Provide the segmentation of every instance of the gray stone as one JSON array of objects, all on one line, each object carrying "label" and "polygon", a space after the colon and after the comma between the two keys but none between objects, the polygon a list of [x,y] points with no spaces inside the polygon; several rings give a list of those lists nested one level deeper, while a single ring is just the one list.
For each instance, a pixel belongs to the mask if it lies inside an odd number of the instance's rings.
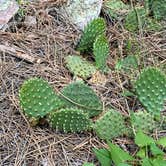
[{"label": "gray stone", "polygon": [[63,8],[69,17],[69,18],[73,23],[77,25],[79,29],[84,29],[84,28],[90,20],[94,19],[98,17],[100,13],[102,5],[102,0],[68,0],[67,4],[63,6]]},{"label": "gray stone", "polygon": [[16,1],[14,0],[0,0],[0,29],[7,24],[9,20],[13,17],[16,12],[18,11],[19,7]]}]

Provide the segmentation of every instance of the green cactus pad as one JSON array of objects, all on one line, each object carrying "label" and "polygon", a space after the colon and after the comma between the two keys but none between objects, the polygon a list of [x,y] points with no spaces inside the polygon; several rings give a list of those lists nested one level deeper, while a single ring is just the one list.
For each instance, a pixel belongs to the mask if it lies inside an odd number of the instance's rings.
[{"label": "green cactus pad", "polygon": [[56,129],[60,131],[62,131],[66,133],[71,132],[73,133],[78,132],[85,131],[89,129],[90,129],[92,121],[91,123],[91,121],[86,114],[84,114],[81,110],[69,108],[65,109],[62,109],[56,112],[54,112],[49,115],[49,122],[51,127]]},{"label": "green cactus pad", "polygon": [[94,43],[93,48],[93,53],[95,57],[95,59],[96,67],[101,70],[102,70],[106,69],[107,65],[106,66],[106,61],[109,54],[109,45],[108,41],[104,35],[101,35],[97,37]]},{"label": "green cactus pad", "polygon": [[107,112],[97,120],[93,127],[97,135],[102,139],[106,140],[110,140],[114,138],[122,136],[128,133],[128,129],[126,125],[125,124],[125,120],[123,116],[118,112],[114,110],[110,110]]},{"label": "green cactus pad", "polygon": [[130,8],[129,5],[127,5],[120,0],[106,0],[108,1],[103,1],[104,5],[104,11],[110,15],[112,20],[113,17],[113,19],[120,20],[125,16],[129,9]]},{"label": "green cactus pad", "polygon": [[139,30],[139,28],[143,28],[143,25],[145,25],[146,17],[146,12],[144,8],[138,8],[140,9],[136,9],[129,12],[125,19],[125,27],[128,31],[133,32],[135,32]]},{"label": "green cactus pad", "polygon": [[165,19],[166,13],[166,0],[153,0],[151,6],[151,10],[153,14],[154,18],[158,20]]},{"label": "green cactus pad", "polygon": [[64,97],[63,98],[65,102],[67,107],[77,107],[82,109],[84,113],[88,114],[88,117],[93,117],[99,114],[102,110],[102,104],[99,98],[92,89],[88,86],[81,82],[75,82],[70,84],[63,89],[62,88],[62,92],[61,92]]},{"label": "green cactus pad", "polygon": [[117,63],[115,68],[120,71],[123,71],[127,73],[131,73],[131,71],[136,71],[138,68],[138,57],[135,55],[129,55],[123,59],[120,59]]},{"label": "green cactus pad", "polygon": [[19,92],[19,97],[21,108],[22,108],[24,113],[29,117],[38,118],[40,118],[46,115],[52,111],[56,110],[62,107],[63,105],[63,101],[61,101],[59,97],[54,93],[53,89],[47,82],[42,79],[38,78],[32,78],[24,82]]},{"label": "green cactus pad", "polygon": [[85,52],[91,50],[93,46],[93,44],[97,36],[104,34],[105,34],[106,24],[103,18],[98,18],[93,20],[86,26],[81,37],[81,39],[77,47],[78,50],[82,52]]},{"label": "green cactus pad", "polygon": [[134,128],[134,129],[136,132],[140,130],[144,132],[145,133],[149,133],[151,132],[159,126],[157,122],[155,120],[155,116],[151,113],[149,113],[145,111],[138,111],[140,112],[132,113],[131,116],[131,123]]},{"label": "green cactus pad", "polygon": [[66,60],[66,65],[67,67],[70,71],[72,73],[76,76],[78,76],[84,79],[87,79],[88,78],[97,71],[95,67],[96,66],[94,66],[90,63],[82,58],[78,56],[72,55],[71,55],[67,57]]},{"label": "green cactus pad", "polygon": [[143,71],[140,75],[135,84],[136,95],[147,111],[152,112],[159,115],[161,110],[164,108],[164,101],[166,98],[166,77],[162,72],[155,68],[151,68],[153,67],[143,70]]}]

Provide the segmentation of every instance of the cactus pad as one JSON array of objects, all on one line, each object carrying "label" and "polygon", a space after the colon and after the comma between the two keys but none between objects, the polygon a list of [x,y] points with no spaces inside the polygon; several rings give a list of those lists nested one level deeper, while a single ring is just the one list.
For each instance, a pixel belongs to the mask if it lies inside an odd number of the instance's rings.
[{"label": "cactus pad", "polygon": [[146,109],[147,111],[152,112],[158,114],[160,114],[160,112],[164,107],[164,101],[166,98],[166,78],[164,74],[157,69],[155,68],[147,68],[141,73],[135,84],[135,88],[138,98],[143,105]]},{"label": "cactus pad", "polygon": [[107,40],[105,36],[103,35],[101,35],[97,37],[94,43],[93,48],[93,53],[95,57],[96,67],[101,70],[107,69],[106,68],[106,61],[109,54],[109,45]]},{"label": "cactus pad", "polygon": [[85,79],[89,78],[92,74],[96,72],[96,70],[95,66],[94,66],[90,63],[82,58],[78,56],[73,55],[72,57],[71,55],[67,57],[66,60],[66,65],[67,67],[70,71],[72,73],[76,76],[78,76],[84,79]]},{"label": "cactus pad", "polygon": [[[140,28],[144,29],[143,25],[144,27],[146,20],[146,10],[145,12],[144,8],[140,8],[136,9],[138,8],[135,9],[130,11],[126,17],[125,20],[125,27],[128,31],[133,32],[137,32],[139,29]],[[139,17],[139,21],[138,19]]]},{"label": "cactus pad", "polygon": [[88,114],[89,117],[93,117],[99,114],[102,110],[102,104],[99,98],[92,89],[88,86],[81,82],[75,82],[70,84],[63,89],[61,93],[65,97],[64,99],[67,107],[78,107],[82,109],[84,113]]},{"label": "cactus pad", "polygon": [[24,113],[29,117],[38,118],[40,118],[46,115],[51,112],[51,111],[56,110],[62,107],[63,103],[60,99],[54,92],[52,87],[45,81],[41,79],[37,78],[32,78],[24,82],[19,92],[19,96],[20,104],[22,108]]},{"label": "cactus pad", "polygon": [[150,133],[151,132],[159,126],[157,122],[155,120],[155,116],[151,113],[150,113],[143,111],[138,111],[140,112],[136,112],[132,114],[131,115],[131,123],[134,128],[134,130],[138,131],[139,130],[140,130],[146,133]]},{"label": "cactus pad", "polygon": [[95,41],[96,37],[100,35],[105,33],[106,25],[106,24],[103,18],[98,18],[93,20],[86,26],[83,32],[83,34],[79,43],[77,47],[78,50],[82,52],[85,52],[90,50],[91,49],[92,49],[94,41]]},{"label": "cactus pad", "polygon": [[117,137],[122,136],[128,133],[128,130],[126,125],[125,124],[125,120],[123,116],[118,112],[114,110],[108,110],[104,115],[97,120],[93,127],[97,135],[102,139],[109,140]]},{"label": "cactus pad", "polygon": [[153,14],[154,18],[158,20],[165,19],[166,13],[166,0],[154,0],[152,1],[151,10]]},{"label": "cactus pad", "polygon": [[54,112],[52,112],[49,116],[49,120],[51,127],[56,129],[60,131],[62,131],[66,133],[71,132],[76,133],[74,132],[79,132],[88,130],[91,126],[91,121],[86,114],[84,114],[81,110],[69,108],[67,109],[62,109],[58,111]]},{"label": "cactus pad", "polygon": [[123,0],[106,0],[108,1],[104,1],[104,6],[103,10],[111,16],[111,20],[112,18],[118,20],[119,20],[123,18],[125,16],[129,9],[129,5],[127,5],[123,2],[121,1]]}]

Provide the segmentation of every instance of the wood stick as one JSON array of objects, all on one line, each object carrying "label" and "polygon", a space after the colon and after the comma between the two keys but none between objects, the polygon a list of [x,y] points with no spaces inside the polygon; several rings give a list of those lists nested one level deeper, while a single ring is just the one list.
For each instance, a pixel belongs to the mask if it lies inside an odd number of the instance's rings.
[{"label": "wood stick", "polygon": [[20,59],[22,59],[28,62],[33,63],[39,63],[43,62],[43,60],[39,58],[33,57],[25,53],[23,52],[25,51],[20,50],[18,47],[14,46],[13,47],[4,45],[0,45],[0,52],[4,52],[9,54],[7,55],[11,55]]}]

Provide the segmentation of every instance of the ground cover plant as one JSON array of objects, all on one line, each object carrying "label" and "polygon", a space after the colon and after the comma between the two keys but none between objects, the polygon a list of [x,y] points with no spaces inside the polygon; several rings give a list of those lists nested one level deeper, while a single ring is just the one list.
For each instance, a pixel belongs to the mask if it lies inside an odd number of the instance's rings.
[{"label": "ground cover plant", "polygon": [[[162,149],[165,145],[166,141],[166,137],[163,137],[158,140],[154,140],[153,138],[148,136],[145,134],[144,134],[141,130],[136,133],[134,141],[136,142],[134,143],[138,146],[137,153],[134,155],[136,156],[132,156],[123,150],[118,146],[113,144],[110,142],[108,142],[108,149],[95,149],[93,150],[96,155],[102,166],[109,166],[113,164],[117,165],[118,166],[129,166],[133,165],[150,166],[158,166],[156,165],[164,166],[166,163],[166,162],[164,158],[165,153],[164,152]],[[159,149],[160,144],[162,147],[162,148],[160,147]]]},{"label": "ground cover plant", "polygon": [[164,28],[165,24],[165,0],[157,1],[153,0],[139,1],[105,0],[99,18],[93,20],[81,31],[67,19],[65,14],[59,10],[64,2],[60,1],[33,1],[29,2],[19,1],[20,9],[4,30],[0,31],[0,147],[0,165],[41,165],[96,166],[100,165],[105,166],[109,165],[124,166],[137,165],[148,166],[166,165],[165,154],[166,141],[165,137],[166,123],[165,109],[166,93],[166,73],[165,38],[166,32]]}]

